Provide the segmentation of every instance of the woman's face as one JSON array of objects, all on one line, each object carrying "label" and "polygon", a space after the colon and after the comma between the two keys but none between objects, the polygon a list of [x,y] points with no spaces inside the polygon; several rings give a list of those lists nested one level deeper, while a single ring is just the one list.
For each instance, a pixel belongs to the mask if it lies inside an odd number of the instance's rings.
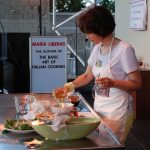
[{"label": "woman's face", "polygon": [[87,33],[89,34],[86,34],[87,38],[96,45],[97,44],[101,42],[103,38],[103,37],[100,36],[96,34],[91,33]]}]

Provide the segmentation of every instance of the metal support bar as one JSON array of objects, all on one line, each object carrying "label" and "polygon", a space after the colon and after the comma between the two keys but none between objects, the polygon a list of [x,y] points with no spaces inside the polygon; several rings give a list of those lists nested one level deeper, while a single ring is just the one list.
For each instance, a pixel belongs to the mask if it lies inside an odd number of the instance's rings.
[{"label": "metal support bar", "polygon": [[[67,43],[67,46],[73,54],[74,54],[84,67],[85,67],[85,63],[82,58],[78,55],[76,53],[73,49],[70,44]],[[61,35],[58,31],[58,30],[55,29],[54,32],[55,30],[56,34],[60,36]]]},{"label": "metal support bar", "polygon": [[53,24],[52,29],[55,29],[56,16],[56,12],[55,9],[56,5],[56,1],[54,0],[53,1]]},{"label": "metal support bar", "polygon": [[69,21],[74,18],[81,14],[83,11],[84,10],[82,10],[78,12],[65,20],[59,24],[55,26],[55,29],[59,28],[61,26]]},{"label": "metal support bar", "polygon": [[[60,36],[62,35],[58,32],[59,31],[55,29],[57,29],[61,26],[69,21],[74,18],[81,14],[82,12],[92,7],[94,5],[89,5],[91,6],[87,7],[84,9],[76,13],[72,16],[68,18],[62,22],[60,24],[56,25],[56,0],[53,0],[53,24],[52,28],[56,33],[56,34]],[[67,44],[67,46],[71,52],[75,55],[82,65],[85,67],[85,63],[81,57],[76,54],[76,53],[71,46],[72,45]]]},{"label": "metal support bar", "polygon": [[3,94],[3,60],[0,60],[0,76],[1,74],[0,81],[0,94]]},{"label": "metal support bar", "polygon": [[39,23],[40,35],[42,35],[42,0],[39,0],[38,12],[39,14]]}]

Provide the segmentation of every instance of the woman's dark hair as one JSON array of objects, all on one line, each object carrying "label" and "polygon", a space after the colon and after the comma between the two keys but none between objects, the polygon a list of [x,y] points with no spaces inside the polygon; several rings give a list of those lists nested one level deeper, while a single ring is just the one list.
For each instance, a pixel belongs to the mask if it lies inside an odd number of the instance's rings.
[{"label": "woman's dark hair", "polygon": [[83,33],[93,33],[103,37],[105,37],[112,33],[114,31],[115,27],[115,21],[113,16],[108,10],[101,6],[95,6],[91,8],[84,12],[80,15],[79,14],[78,21],[78,26]]}]

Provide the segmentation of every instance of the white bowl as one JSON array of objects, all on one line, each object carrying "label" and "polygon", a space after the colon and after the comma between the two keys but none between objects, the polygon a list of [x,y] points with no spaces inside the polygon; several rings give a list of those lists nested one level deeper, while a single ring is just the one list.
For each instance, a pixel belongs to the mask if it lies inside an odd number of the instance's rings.
[{"label": "white bowl", "polygon": [[54,106],[56,105],[52,106],[51,107],[51,111],[54,113],[66,113],[67,114],[74,110],[73,104],[71,103],[61,103],[62,106]]}]

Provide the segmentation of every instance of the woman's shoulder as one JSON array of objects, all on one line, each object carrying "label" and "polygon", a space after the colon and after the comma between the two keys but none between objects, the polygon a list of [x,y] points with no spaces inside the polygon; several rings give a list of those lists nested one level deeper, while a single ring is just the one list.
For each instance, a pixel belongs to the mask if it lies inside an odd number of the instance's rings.
[{"label": "woman's shoulder", "polygon": [[103,43],[100,43],[95,45],[94,44],[93,51],[98,51],[100,48],[102,44]]},{"label": "woman's shoulder", "polygon": [[120,40],[119,38],[119,46],[125,49],[129,48],[133,48],[131,44],[124,40]]},{"label": "woman's shoulder", "polygon": [[120,57],[120,59],[122,55],[123,56],[129,53],[134,53],[134,48],[127,42],[123,40],[121,40],[116,38],[114,45],[115,43],[115,45],[113,49],[113,51],[114,57],[118,57],[116,58]]},{"label": "woman's shoulder", "polygon": [[98,54],[99,49],[101,45],[99,44],[98,44],[94,45],[94,46],[89,57],[88,62],[88,63],[91,67],[92,65],[96,59]]},{"label": "woman's shoulder", "polygon": [[101,45],[99,44],[95,44],[97,45],[94,45],[92,50],[91,53],[93,55],[97,55],[97,54],[99,50]]}]

